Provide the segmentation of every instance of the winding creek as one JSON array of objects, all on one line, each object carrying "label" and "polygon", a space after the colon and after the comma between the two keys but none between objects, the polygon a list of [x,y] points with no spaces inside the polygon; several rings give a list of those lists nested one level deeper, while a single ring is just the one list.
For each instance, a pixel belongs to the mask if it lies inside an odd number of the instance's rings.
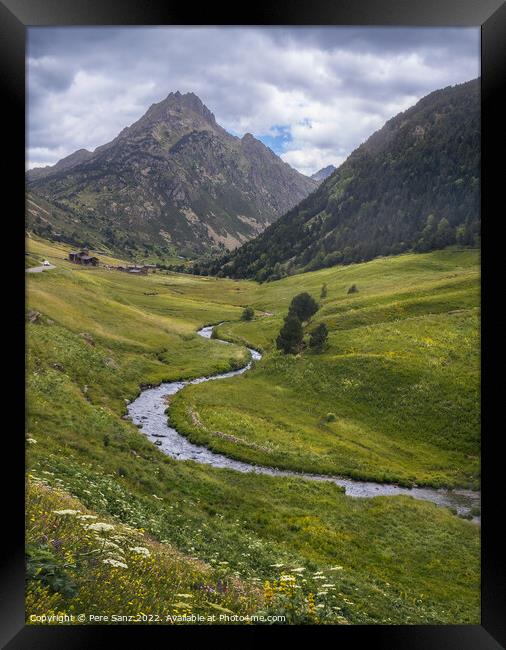
[{"label": "winding creek", "polygon": [[[462,489],[453,490],[417,487],[411,488],[401,487],[396,485],[355,480],[337,476],[302,473],[251,464],[233,459],[221,454],[213,452],[203,446],[194,444],[168,424],[166,397],[173,395],[189,384],[194,384],[228,378],[244,373],[251,367],[252,360],[260,360],[262,355],[258,351],[248,348],[252,359],[248,364],[241,369],[211,376],[205,376],[188,381],[165,382],[156,387],[146,389],[133,401],[127,407],[128,413],[127,417],[154,443],[166,454],[177,460],[190,460],[220,468],[226,468],[246,473],[250,472],[278,476],[293,476],[308,480],[329,481],[345,488],[346,495],[354,497],[364,497],[406,495],[419,499],[430,501],[438,505],[454,508],[458,514],[465,515],[470,513],[471,508],[480,506],[480,492]],[[205,338],[211,338],[214,326],[207,326],[198,331],[199,335]],[[479,523],[481,517],[474,517],[473,521]],[[224,344],[228,342],[219,340]]]}]

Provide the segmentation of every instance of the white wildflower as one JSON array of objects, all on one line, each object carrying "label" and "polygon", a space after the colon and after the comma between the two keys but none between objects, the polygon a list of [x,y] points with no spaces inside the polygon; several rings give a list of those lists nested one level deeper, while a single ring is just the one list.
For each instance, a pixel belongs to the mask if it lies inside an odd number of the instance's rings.
[{"label": "white wildflower", "polygon": [[117,568],[119,567],[128,569],[128,565],[123,562],[120,561],[112,558],[107,558],[103,560],[104,565],[105,564],[109,564]]},{"label": "white wildflower", "polygon": [[27,438],[27,443],[32,444],[37,444],[37,440],[33,438]]},{"label": "white wildflower", "polygon": [[52,511],[56,514],[64,516],[67,515],[76,515],[80,512],[79,510],[65,509],[63,510],[58,510]]},{"label": "white wildflower", "polygon": [[114,526],[110,524],[103,522],[96,522],[98,523],[90,524],[88,527],[89,530],[100,532],[104,532],[109,531],[114,529]]},{"label": "white wildflower", "polygon": [[138,547],[134,547],[130,548],[130,550],[141,555],[148,557],[150,556],[150,552],[147,548],[139,546]]}]

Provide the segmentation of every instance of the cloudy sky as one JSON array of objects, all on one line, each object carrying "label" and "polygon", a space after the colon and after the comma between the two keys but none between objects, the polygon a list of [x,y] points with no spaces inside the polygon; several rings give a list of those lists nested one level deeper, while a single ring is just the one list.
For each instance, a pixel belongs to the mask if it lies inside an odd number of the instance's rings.
[{"label": "cloudy sky", "polygon": [[218,123],[235,135],[254,134],[296,169],[308,175],[329,164],[339,165],[357,146],[387,120],[433,90],[476,78],[480,73],[480,28],[216,28],[183,28],[168,27],[100,28],[29,28],[27,57],[28,85],[28,167],[51,164],[80,148],[92,149],[113,139],[122,129],[140,118],[151,104],[162,100],[172,91],[195,92],[215,115]]}]

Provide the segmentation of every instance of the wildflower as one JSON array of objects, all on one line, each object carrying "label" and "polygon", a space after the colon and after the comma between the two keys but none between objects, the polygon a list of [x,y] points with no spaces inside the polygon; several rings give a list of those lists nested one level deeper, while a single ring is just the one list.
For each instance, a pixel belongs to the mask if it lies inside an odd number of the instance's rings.
[{"label": "wildflower", "polygon": [[231,614],[235,613],[231,610],[226,608],[219,605],[218,604],[207,601],[206,602],[210,607],[219,611]]},{"label": "wildflower", "polygon": [[292,569],[292,572],[297,573],[305,571],[305,567],[300,567]]},{"label": "wildflower", "polygon": [[140,547],[134,547],[130,548],[130,550],[141,555],[148,557],[150,556],[150,552],[147,548],[138,546]]},{"label": "wildflower", "polygon": [[333,571],[338,571],[343,569],[343,567],[341,566],[334,566],[336,567],[332,567],[328,570]]},{"label": "wildflower", "polygon": [[82,520],[88,520],[97,519],[97,516],[93,515],[89,515],[85,514],[86,515],[80,515],[78,518]]},{"label": "wildflower", "polygon": [[37,440],[36,440],[33,438],[28,438],[26,439],[29,444],[37,444]]},{"label": "wildflower", "polygon": [[65,509],[63,510],[57,510],[53,511],[54,513],[62,516],[69,515],[76,515],[80,512],[79,510]]},{"label": "wildflower", "polygon": [[308,613],[310,616],[314,616],[316,612],[315,609],[315,602],[313,593],[309,593],[307,597],[307,607]]},{"label": "wildflower", "polygon": [[109,564],[113,566],[113,567],[117,567],[128,568],[128,565],[118,560],[111,558],[107,558],[103,560],[104,565],[105,564]]},{"label": "wildflower", "polygon": [[264,596],[266,604],[269,605],[272,603],[273,598],[274,594],[274,590],[270,582],[265,580],[264,585]]},{"label": "wildflower", "polygon": [[177,594],[174,595],[181,598],[193,598],[193,595],[191,594],[181,593],[179,593]]},{"label": "wildflower", "polygon": [[103,522],[96,522],[98,523],[90,524],[88,527],[89,530],[91,530],[99,532],[104,532],[109,531],[114,529],[114,526],[110,524]]},{"label": "wildflower", "polygon": [[269,565],[272,567],[276,568],[280,568],[284,566],[285,565],[281,563],[279,564],[275,564]]}]

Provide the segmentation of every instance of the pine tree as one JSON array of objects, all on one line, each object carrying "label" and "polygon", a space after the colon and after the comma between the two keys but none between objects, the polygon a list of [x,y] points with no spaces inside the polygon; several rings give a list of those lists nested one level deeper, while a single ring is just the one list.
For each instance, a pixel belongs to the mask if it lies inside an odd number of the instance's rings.
[{"label": "pine tree", "polygon": [[328,329],[325,323],[320,323],[310,334],[309,346],[313,349],[319,351],[323,350],[327,342],[328,336]]},{"label": "pine tree", "polygon": [[302,322],[309,320],[310,317],[315,314],[319,307],[318,303],[306,292],[296,295],[292,300],[289,309],[289,313],[294,315]]},{"label": "pine tree", "polygon": [[294,354],[300,351],[302,347],[303,337],[303,331],[301,321],[293,314],[289,313],[284,320],[284,324],[276,340],[276,344],[277,348],[282,350],[285,354],[290,353]]}]

